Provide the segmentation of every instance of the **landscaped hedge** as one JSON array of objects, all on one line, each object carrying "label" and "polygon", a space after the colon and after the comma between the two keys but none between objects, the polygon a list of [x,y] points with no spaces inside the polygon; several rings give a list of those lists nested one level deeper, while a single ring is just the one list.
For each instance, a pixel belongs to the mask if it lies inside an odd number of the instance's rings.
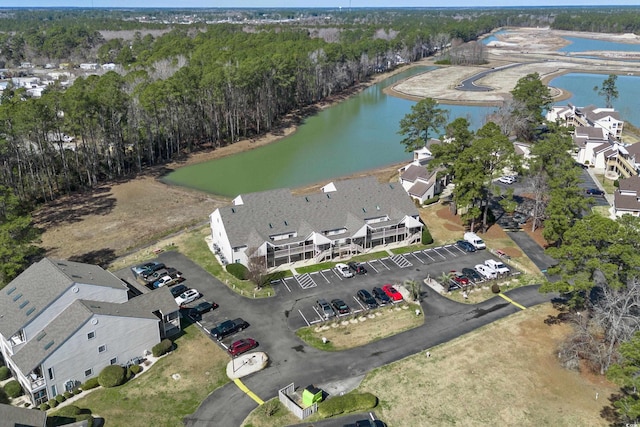
[{"label": "landscaped hedge", "polygon": [[50,399],[47,403],[50,408],[54,408],[58,406],[58,402],[54,399]]},{"label": "landscaped hedge", "polygon": [[439,201],[440,196],[438,195],[437,195],[433,197],[425,200],[423,203],[423,206],[425,206],[436,203]]},{"label": "landscaped hedge", "polygon": [[94,420],[89,409],[82,409],[74,405],[68,405],[58,410],[51,414],[50,419],[54,420],[54,425],[56,419],[65,419],[65,424],[69,422],[68,419],[72,419],[76,422],[87,420],[89,427],[93,426]]},{"label": "landscaped hedge", "polygon": [[9,404],[10,402],[10,400],[3,388],[0,387],[0,403],[5,404]]},{"label": "landscaped hedge", "polygon": [[242,264],[238,263],[231,263],[226,266],[227,271],[235,277],[241,280],[245,280],[248,274],[248,270],[247,267]]},{"label": "landscaped hedge", "polygon": [[142,370],[142,366],[138,365],[133,365],[129,367],[131,368],[130,369],[133,374],[137,374],[141,372]]},{"label": "landscaped hedge", "polygon": [[165,354],[170,351],[173,346],[173,345],[172,341],[168,339],[164,339],[159,343],[155,345],[152,349],[152,355],[155,357],[159,357]]},{"label": "landscaped hedge", "polygon": [[324,402],[321,402],[318,406],[318,412],[323,418],[327,418],[345,413],[357,412],[371,409],[378,405],[378,400],[376,396],[370,393],[363,393],[351,392],[344,395],[333,397]]},{"label": "landscaped hedge", "polygon": [[50,407],[48,403],[42,403],[39,405],[39,409],[42,411],[46,411],[50,409]]},{"label": "landscaped hedge", "polygon": [[75,417],[81,413],[81,409],[78,407],[74,405],[68,405],[63,407],[54,413],[53,416],[66,417]]},{"label": "landscaped hedge", "polygon": [[4,390],[6,393],[10,398],[14,398],[18,397],[23,394],[23,391],[20,385],[16,380],[13,380],[4,385]]},{"label": "landscaped hedge", "polygon": [[82,390],[89,390],[97,387],[100,385],[98,379],[98,377],[93,377],[88,380],[81,386]]},{"label": "landscaped hedge", "polygon": [[117,365],[109,365],[103,369],[100,373],[98,377],[98,382],[101,386],[106,388],[115,387],[120,385],[124,383],[126,378],[126,371],[124,367]]},{"label": "landscaped hedge", "polygon": [[66,401],[66,397],[64,395],[60,395],[60,394],[56,396],[55,395],[55,399],[59,402],[57,403],[64,403],[62,402]]},{"label": "landscaped hedge", "polygon": [[74,395],[73,393],[69,391],[65,391],[63,394],[63,395],[66,399],[70,398]]},{"label": "landscaped hedge", "polygon": [[421,240],[422,244],[426,245],[431,244],[434,242],[433,238],[430,233],[426,226],[427,225],[423,225],[422,238]]},{"label": "landscaped hedge", "polygon": [[0,369],[0,381],[3,381],[7,379],[11,376],[11,372],[7,366],[1,366]]}]

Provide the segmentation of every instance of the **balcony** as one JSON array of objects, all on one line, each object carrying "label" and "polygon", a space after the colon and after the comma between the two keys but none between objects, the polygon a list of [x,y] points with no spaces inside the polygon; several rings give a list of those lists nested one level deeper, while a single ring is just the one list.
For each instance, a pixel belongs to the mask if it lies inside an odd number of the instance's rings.
[{"label": "balcony", "polygon": [[28,375],[28,378],[30,382],[32,392],[36,390],[45,386],[45,381],[43,377],[42,376],[38,376],[37,374],[32,372],[32,373]]}]

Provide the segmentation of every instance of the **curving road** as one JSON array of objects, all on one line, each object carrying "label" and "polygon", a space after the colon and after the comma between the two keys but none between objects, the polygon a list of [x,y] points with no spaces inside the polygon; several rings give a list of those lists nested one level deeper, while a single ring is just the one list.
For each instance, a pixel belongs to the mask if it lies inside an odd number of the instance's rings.
[{"label": "curving road", "polygon": [[[277,390],[292,382],[299,386],[329,382],[361,375],[375,368],[382,366],[443,343],[519,311],[517,307],[499,297],[474,305],[470,305],[454,302],[423,285],[423,300],[422,305],[425,321],[422,326],[365,346],[341,352],[323,352],[308,346],[295,337],[287,319],[297,304],[283,292],[274,298],[259,300],[243,300],[221,285],[217,290],[216,301],[233,304],[236,313],[250,319],[261,319],[250,326],[258,333],[268,333],[271,338],[268,352],[273,363],[264,370],[243,379],[244,384],[252,391],[265,401],[277,395]],[[239,426],[248,414],[258,405],[233,384],[229,383],[211,394],[205,399],[195,413],[185,418],[185,426]],[[509,298],[527,307],[550,301],[553,296],[540,294],[536,285],[507,291]]]},{"label": "curving road", "polygon": [[522,65],[524,65],[520,63],[516,63],[514,64],[509,64],[504,66],[492,68],[474,75],[468,78],[463,80],[460,84],[456,86],[455,90],[468,91],[491,91],[495,89],[487,86],[479,86],[474,83],[489,74],[498,71]]}]

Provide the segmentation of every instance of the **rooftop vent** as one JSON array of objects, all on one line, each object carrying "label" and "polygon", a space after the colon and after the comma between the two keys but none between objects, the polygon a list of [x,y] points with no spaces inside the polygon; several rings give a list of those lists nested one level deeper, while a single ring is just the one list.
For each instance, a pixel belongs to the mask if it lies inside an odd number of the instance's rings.
[{"label": "rooftop vent", "polygon": [[15,285],[14,287],[12,287],[7,291],[7,295],[9,295],[15,291],[16,289]]},{"label": "rooftop vent", "polygon": [[28,316],[34,312],[35,311],[35,307],[32,307],[28,309],[26,313],[26,316]]},{"label": "rooftop vent", "polygon": [[232,207],[231,209],[232,213],[235,213],[235,208]]},{"label": "rooftop vent", "polygon": [[46,332],[41,332],[41,333],[37,335],[36,339],[37,341],[41,341],[46,335]]},{"label": "rooftop vent", "polygon": [[363,213],[366,213],[366,209],[363,207],[362,209]]},{"label": "rooftop vent", "polygon": [[53,340],[49,342],[44,346],[44,350],[48,350],[49,348],[53,346],[54,342]]},{"label": "rooftop vent", "polygon": [[29,300],[26,300],[20,304],[19,308],[22,309],[27,305],[29,304]]},{"label": "rooftop vent", "polygon": [[15,302],[21,298],[23,294],[21,293],[17,294],[17,295],[13,297],[13,301]]},{"label": "rooftop vent", "polygon": [[306,202],[309,202],[309,199],[306,195],[305,198]]},{"label": "rooftop vent", "polygon": [[284,221],[284,225],[287,226],[288,226],[288,223],[285,219]]},{"label": "rooftop vent", "polygon": [[331,196],[329,193],[328,193],[326,194],[327,198],[329,198],[330,200]]}]

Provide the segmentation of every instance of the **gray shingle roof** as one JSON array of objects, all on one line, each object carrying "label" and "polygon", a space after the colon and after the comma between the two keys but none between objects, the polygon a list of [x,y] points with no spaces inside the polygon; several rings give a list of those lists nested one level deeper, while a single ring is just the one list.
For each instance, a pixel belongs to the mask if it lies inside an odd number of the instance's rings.
[{"label": "gray shingle roof", "polygon": [[640,195],[640,176],[635,176],[624,179],[619,180],[619,191],[636,191]]},{"label": "gray shingle roof", "polygon": [[271,236],[297,232],[297,240],[303,240],[311,230],[318,232],[347,228],[347,237],[363,226],[366,219],[388,215],[395,223],[407,215],[418,216],[418,211],[399,183],[380,183],[373,177],[334,181],[337,191],[325,193],[321,192],[303,196],[293,196],[289,190],[282,189],[242,195],[243,204],[219,208],[231,246],[238,247],[246,244],[250,240],[255,241],[258,235],[263,241],[271,241]]},{"label": "gray shingle roof", "polygon": [[54,319],[41,331],[34,337],[25,344],[13,355],[12,359],[18,367],[25,375],[32,371],[57,349],[85,323],[93,316],[91,312],[81,301],[76,300]]},{"label": "gray shingle roof", "polygon": [[401,176],[402,179],[411,182],[415,182],[419,178],[426,180],[428,180],[431,174],[427,170],[426,166],[419,166],[414,164],[410,164],[406,169]]},{"label": "gray shingle roof", "polygon": [[126,290],[126,285],[114,275],[98,266],[81,263],[45,258],[33,264],[5,287],[0,293],[0,333],[6,337],[12,336],[27,324],[75,283],[109,287]]},{"label": "gray shingle roof", "polygon": [[149,317],[145,314],[151,314],[155,311],[158,310],[165,315],[179,310],[179,308],[175,301],[175,299],[171,293],[169,288],[165,286],[143,294],[133,298],[124,304],[120,304],[123,306],[129,306],[131,307],[139,312],[139,317]]},{"label": "gray shingle roof", "polygon": [[29,408],[22,408],[0,403],[0,426],[5,427],[45,427],[47,416],[46,412]]}]

